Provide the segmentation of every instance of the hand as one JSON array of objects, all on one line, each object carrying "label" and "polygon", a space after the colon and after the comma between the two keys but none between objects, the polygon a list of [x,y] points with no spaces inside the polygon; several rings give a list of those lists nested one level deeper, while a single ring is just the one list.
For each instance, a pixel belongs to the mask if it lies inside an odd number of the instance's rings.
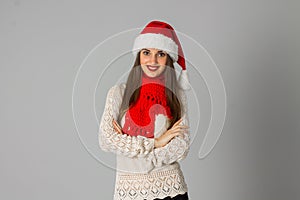
[{"label": "hand", "polygon": [[114,128],[117,133],[122,134],[123,134],[121,126],[117,123],[115,119],[113,119],[112,122]]},{"label": "hand", "polygon": [[154,147],[159,148],[157,147],[162,147],[169,143],[175,136],[182,136],[183,134],[189,127],[184,125],[178,125],[182,122],[183,118],[182,118],[177,121],[177,123],[176,121],[172,127],[159,137],[154,139]]}]

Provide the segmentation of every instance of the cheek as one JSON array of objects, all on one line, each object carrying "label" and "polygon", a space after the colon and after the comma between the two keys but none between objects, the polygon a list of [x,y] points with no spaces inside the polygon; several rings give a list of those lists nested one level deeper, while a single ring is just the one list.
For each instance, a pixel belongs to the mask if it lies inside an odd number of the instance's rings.
[{"label": "cheek", "polygon": [[141,67],[142,71],[146,73],[147,72],[146,67],[144,64],[143,66],[141,62]]},{"label": "cheek", "polygon": [[159,73],[161,73],[165,71],[166,66],[165,65],[161,67],[159,71]]},{"label": "cheek", "polygon": [[167,59],[166,57],[162,57],[164,58],[160,58],[158,61],[159,64],[162,65],[166,65]]},{"label": "cheek", "polygon": [[148,58],[142,55],[140,57],[140,63],[141,65],[146,63],[148,60]]}]

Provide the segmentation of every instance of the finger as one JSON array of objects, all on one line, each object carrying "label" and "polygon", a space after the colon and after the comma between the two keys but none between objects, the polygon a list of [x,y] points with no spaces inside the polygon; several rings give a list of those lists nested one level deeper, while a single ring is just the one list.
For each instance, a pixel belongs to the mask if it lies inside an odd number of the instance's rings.
[{"label": "finger", "polygon": [[116,131],[118,131],[118,127],[116,126],[115,122],[113,122],[113,126]]},{"label": "finger", "polygon": [[121,128],[121,127],[114,119],[114,123],[120,130]]},{"label": "finger", "polygon": [[118,123],[115,121],[117,125],[121,130],[123,128],[118,124],[120,123]]},{"label": "finger", "polygon": [[177,126],[181,121],[182,123],[183,118],[180,118],[179,120],[175,122],[173,126]]},{"label": "finger", "polygon": [[118,123],[117,126],[120,128],[118,129],[122,129],[122,128]]},{"label": "finger", "polygon": [[120,133],[122,133],[122,130],[118,127],[116,126],[117,131]]},{"label": "finger", "polygon": [[179,124],[181,121],[182,123],[183,118],[178,119],[180,120],[176,120],[178,121],[174,123],[175,126]]},{"label": "finger", "polygon": [[122,130],[121,129],[116,122],[117,121],[113,121],[113,125],[117,132],[122,133]]},{"label": "finger", "polygon": [[114,121],[113,119],[112,123],[114,126],[115,128],[116,124],[115,119]]},{"label": "finger", "polygon": [[116,126],[118,126],[118,122],[117,124],[116,120],[113,119],[113,124]]},{"label": "finger", "polygon": [[174,133],[174,137],[178,136],[179,137],[184,138],[184,133],[182,132],[177,132],[175,135]]},{"label": "finger", "polygon": [[116,127],[117,129],[116,122],[113,118],[112,123],[115,129]]},{"label": "finger", "polygon": [[189,129],[189,127],[184,125],[179,125],[175,127],[173,127],[169,130],[171,131],[175,131],[180,130],[185,131]]},{"label": "finger", "polygon": [[119,133],[123,133],[121,132],[123,131],[118,128],[116,128],[116,131]]},{"label": "finger", "polygon": [[169,135],[170,138],[175,138],[173,137],[178,136],[183,137],[185,133],[184,131],[174,131],[176,132],[171,132]]},{"label": "finger", "polygon": [[177,136],[183,139],[184,138],[184,134],[183,133],[178,135]]},{"label": "finger", "polygon": [[177,128],[184,129],[188,129],[190,127],[186,125],[178,125],[174,127],[171,128]]},{"label": "finger", "polygon": [[183,131],[179,129],[171,131],[165,136],[169,136],[174,137],[174,135],[183,133]]},{"label": "finger", "polygon": [[180,134],[184,134],[186,132],[183,130],[177,130],[172,133],[174,134],[178,134],[176,133]]},{"label": "finger", "polygon": [[179,137],[183,137],[183,133],[179,132],[174,132],[176,133],[173,133],[170,140],[178,136]]}]

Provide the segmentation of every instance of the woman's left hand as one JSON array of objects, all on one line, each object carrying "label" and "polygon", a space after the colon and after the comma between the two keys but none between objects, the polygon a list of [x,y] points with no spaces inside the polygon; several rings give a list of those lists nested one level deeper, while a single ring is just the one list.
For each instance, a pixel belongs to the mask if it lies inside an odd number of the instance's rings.
[{"label": "woman's left hand", "polygon": [[116,132],[120,133],[118,134],[123,134],[121,126],[117,123],[115,119],[114,120],[113,118],[112,123]]},{"label": "woman's left hand", "polygon": [[182,137],[185,132],[189,127],[185,125],[180,125],[180,124],[183,120],[183,118],[182,118],[175,122],[173,126],[159,137],[157,138],[155,138],[154,145],[155,148],[163,147],[164,146],[170,142],[173,138],[177,136]]}]

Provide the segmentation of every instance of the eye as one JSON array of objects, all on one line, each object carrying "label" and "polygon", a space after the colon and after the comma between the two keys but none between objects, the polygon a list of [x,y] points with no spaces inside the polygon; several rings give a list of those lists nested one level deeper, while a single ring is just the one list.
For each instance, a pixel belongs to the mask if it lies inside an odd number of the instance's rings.
[{"label": "eye", "polygon": [[166,55],[167,54],[163,52],[159,52],[158,55],[160,57],[165,57]]},{"label": "eye", "polygon": [[151,53],[149,51],[145,50],[142,52],[144,55],[149,55]]}]

